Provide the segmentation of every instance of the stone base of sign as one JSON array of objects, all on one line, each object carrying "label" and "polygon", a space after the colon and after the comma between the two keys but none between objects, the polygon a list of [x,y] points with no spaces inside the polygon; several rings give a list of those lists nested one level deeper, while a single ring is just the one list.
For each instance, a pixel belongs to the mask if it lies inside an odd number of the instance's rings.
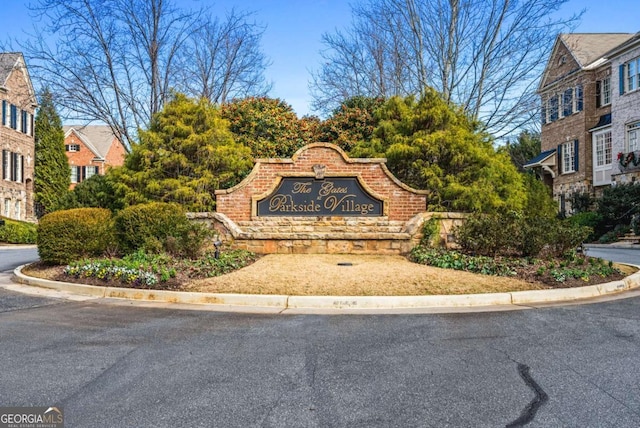
[{"label": "stone base of sign", "polygon": [[235,223],[222,213],[190,213],[189,217],[194,221],[204,224],[214,231],[215,237],[223,243],[223,247],[229,249],[244,249],[261,254],[406,254],[419,243],[422,237],[422,224],[432,218],[438,219],[440,224],[440,242],[449,247],[455,246],[453,239],[453,229],[463,221],[465,214],[445,212],[427,212],[418,214],[407,221],[395,221],[382,217],[369,218],[333,217],[273,217]]}]

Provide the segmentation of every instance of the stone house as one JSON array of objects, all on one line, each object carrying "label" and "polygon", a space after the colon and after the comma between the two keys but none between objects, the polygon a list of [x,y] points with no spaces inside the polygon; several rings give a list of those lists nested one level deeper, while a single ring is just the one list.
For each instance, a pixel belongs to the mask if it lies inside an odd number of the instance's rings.
[{"label": "stone house", "polygon": [[35,156],[34,117],[37,101],[23,55],[17,52],[2,52],[0,56],[0,121],[0,143],[2,150],[2,180],[0,180],[0,214],[4,217],[21,220],[35,221],[33,197],[34,160]]},{"label": "stone house", "polygon": [[611,186],[615,160],[612,149],[612,120],[614,107],[615,83],[610,53],[633,38],[635,34],[621,33],[605,34],[560,34],[557,38],[539,85],[538,90],[541,100],[541,154],[527,163],[526,168],[536,168],[550,186],[561,211],[571,214],[570,196],[577,193],[599,194],[605,186]]},{"label": "stone house", "polygon": [[73,189],[77,184],[94,175],[104,175],[108,168],[123,165],[126,150],[124,146],[107,125],[71,125],[62,127],[65,133],[65,150],[69,162],[71,178],[70,188]]}]

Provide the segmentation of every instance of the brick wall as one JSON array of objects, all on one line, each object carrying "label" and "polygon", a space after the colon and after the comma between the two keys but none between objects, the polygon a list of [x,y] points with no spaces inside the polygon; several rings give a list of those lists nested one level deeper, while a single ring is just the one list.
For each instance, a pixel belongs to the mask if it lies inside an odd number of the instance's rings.
[{"label": "brick wall", "polygon": [[306,146],[298,151],[291,159],[258,160],[251,174],[241,183],[230,189],[216,191],[216,203],[217,211],[223,213],[235,222],[251,220],[255,212],[254,205],[258,197],[268,194],[275,188],[278,178],[284,176],[313,176],[313,165],[319,164],[326,165],[326,176],[358,176],[370,192],[384,200],[388,211],[386,213],[389,220],[407,221],[418,213],[426,211],[426,193],[409,188],[394,177],[388,170],[383,159],[350,159],[339,147],[326,143],[319,143]]},{"label": "brick wall", "polygon": [[[234,188],[216,191],[216,220],[212,224],[222,241],[235,248],[243,248],[259,253],[325,253],[400,254],[407,252],[419,242],[420,226],[424,220],[427,202],[426,192],[412,189],[402,183],[389,172],[383,159],[351,159],[337,146],[325,143],[317,143],[303,147],[290,159],[272,159],[258,160],[251,174]],[[259,217],[256,209],[257,201],[272,193],[282,177],[314,177],[314,165],[325,165],[325,177],[358,177],[360,183],[369,194],[383,201],[383,215],[374,217],[328,216],[297,217],[293,216]]]}]

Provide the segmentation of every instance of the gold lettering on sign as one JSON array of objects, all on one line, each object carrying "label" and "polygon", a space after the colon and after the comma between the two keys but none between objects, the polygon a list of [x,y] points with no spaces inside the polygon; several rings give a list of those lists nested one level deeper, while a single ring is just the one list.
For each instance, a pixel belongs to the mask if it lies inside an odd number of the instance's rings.
[{"label": "gold lettering on sign", "polygon": [[312,190],[310,184],[312,183],[304,182],[295,182],[293,185],[292,193],[297,194],[306,194],[311,193]]},{"label": "gold lettering on sign", "polygon": [[355,178],[342,178],[323,180],[308,178],[297,177],[293,178],[283,178],[280,185],[273,194],[258,202],[258,215],[310,216],[319,215],[350,215],[361,216],[382,215],[382,203],[369,195],[361,188]]},{"label": "gold lettering on sign", "polygon": [[273,196],[269,201],[269,211],[272,212],[291,213],[318,212],[321,210],[321,206],[313,201],[295,204],[291,195],[285,195],[279,194]]},{"label": "gold lettering on sign", "polygon": [[336,187],[333,182],[323,182],[318,192],[319,197],[323,197],[328,196],[334,194],[345,194],[348,192],[347,187]]}]

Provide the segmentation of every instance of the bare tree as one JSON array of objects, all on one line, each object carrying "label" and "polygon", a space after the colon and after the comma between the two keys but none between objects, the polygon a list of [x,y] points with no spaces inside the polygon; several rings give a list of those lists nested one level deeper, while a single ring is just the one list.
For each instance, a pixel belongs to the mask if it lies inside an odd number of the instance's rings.
[{"label": "bare tree", "polygon": [[[322,54],[326,62],[313,76],[311,86],[315,108],[325,112],[334,107],[339,93],[349,96],[359,95],[380,96],[419,94],[427,86],[435,88],[450,102],[460,105],[472,118],[481,120],[485,127],[497,136],[506,135],[530,120],[536,84],[544,66],[557,33],[570,28],[578,22],[581,13],[567,18],[556,18],[558,9],[568,0],[488,0],[366,0],[353,8],[354,22],[348,37],[323,36],[327,48]],[[353,72],[343,67],[348,52],[362,52],[367,58],[359,61],[358,79],[362,92],[354,92],[352,82],[341,82],[343,75],[356,76]],[[390,75],[380,73],[381,69],[369,66],[369,61],[379,57],[394,58],[398,68]],[[382,39],[394,42],[384,44],[385,53],[373,53],[366,48],[369,40]],[[361,78],[375,73],[378,80],[396,79],[392,86],[371,85],[372,78]]]},{"label": "bare tree", "polygon": [[[204,10],[188,11],[178,8],[172,0],[38,0],[32,10],[36,18],[45,24],[21,44],[34,78],[41,86],[48,86],[54,94],[62,115],[69,119],[87,122],[96,121],[106,123],[128,147],[136,141],[138,129],[147,128],[152,116],[160,110],[182,80],[185,66],[195,67],[195,63],[183,62],[183,52],[191,46],[209,24],[202,19]],[[265,63],[259,63],[255,65],[260,71]],[[233,68],[236,64],[233,57],[229,66]]]},{"label": "bare tree", "polygon": [[253,14],[249,12],[238,12],[232,9],[223,20],[216,18],[207,18],[188,41],[181,55],[181,77],[179,81],[178,90],[194,97],[204,97],[215,103],[224,103],[233,98],[241,98],[247,96],[265,96],[271,89],[272,85],[265,80],[264,71],[270,64],[259,45],[265,28],[249,20]]}]

